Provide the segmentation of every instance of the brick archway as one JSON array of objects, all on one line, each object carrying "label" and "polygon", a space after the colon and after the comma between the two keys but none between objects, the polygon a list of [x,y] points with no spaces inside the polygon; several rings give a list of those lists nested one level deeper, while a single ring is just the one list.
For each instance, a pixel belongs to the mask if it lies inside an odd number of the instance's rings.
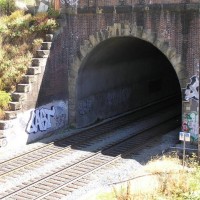
[{"label": "brick archway", "polygon": [[76,84],[80,67],[82,63],[93,49],[101,42],[113,37],[135,37],[150,43],[162,52],[166,56],[173,67],[177,75],[181,88],[185,88],[187,79],[188,78],[186,68],[183,63],[180,55],[177,54],[175,49],[171,48],[166,40],[157,37],[156,33],[152,33],[151,30],[144,30],[143,27],[139,27],[134,25],[117,23],[112,26],[108,26],[106,30],[101,30],[93,35],[90,35],[88,40],[85,40],[83,45],[80,46],[80,56],[77,56],[69,67],[68,79],[69,87],[68,85],[69,91],[69,125],[75,124],[76,120]]}]

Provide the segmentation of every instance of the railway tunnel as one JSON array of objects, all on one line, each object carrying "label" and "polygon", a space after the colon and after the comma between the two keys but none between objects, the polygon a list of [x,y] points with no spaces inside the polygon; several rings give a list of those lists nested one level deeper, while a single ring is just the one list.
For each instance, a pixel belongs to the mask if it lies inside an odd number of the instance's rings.
[{"label": "railway tunnel", "polygon": [[178,100],[177,109],[181,112],[181,89],[177,75],[171,63],[159,49],[150,43],[141,39],[127,36],[128,37],[116,37],[105,40],[96,46],[84,59],[80,67],[76,84],[76,123],[77,127],[85,127],[109,118],[123,114],[130,111],[144,106],[153,104],[155,102],[175,96],[177,96]]}]

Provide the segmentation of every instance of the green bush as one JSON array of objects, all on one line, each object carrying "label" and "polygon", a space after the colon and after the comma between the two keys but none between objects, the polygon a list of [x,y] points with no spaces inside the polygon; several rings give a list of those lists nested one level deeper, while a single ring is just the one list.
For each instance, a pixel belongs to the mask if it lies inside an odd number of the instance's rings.
[{"label": "green bush", "polygon": [[0,0],[0,11],[1,15],[5,14],[3,15],[8,15],[16,9],[15,6],[15,1],[13,0]]},{"label": "green bush", "polygon": [[53,6],[50,6],[47,12],[48,12],[48,16],[54,18],[58,18],[60,14],[60,12],[59,11],[54,9]]},{"label": "green bush", "polygon": [[55,20],[51,18],[48,18],[48,13],[39,13],[35,16],[31,16],[30,14],[24,14],[24,11],[18,11],[13,12],[10,16],[4,16],[0,18],[0,90],[3,90],[7,92],[11,92],[14,91],[16,83],[18,83],[23,74],[25,74],[28,67],[31,64],[31,60],[35,52],[41,45],[43,36],[45,35],[45,33],[56,28],[57,24]]},{"label": "green bush", "polygon": [[[13,12],[10,16],[4,16],[0,17],[0,91],[4,91],[7,93],[13,92],[15,89],[17,83],[20,82],[21,77],[26,73],[27,69],[31,64],[32,58],[38,48],[40,48],[41,44],[46,33],[50,30],[54,30],[58,26],[55,19],[49,18],[47,13],[40,13],[35,16],[31,16],[30,14],[26,14],[22,11],[17,11]],[[6,1],[0,0],[0,7]],[[2,98],[5,98],[5,93],[1,93]],[[0,103],[0,109],[5,109],[5,106],[1,107]],[[7,100],[2,102],[7,102],[8,98]]]},{"label": "green bush", "polygon": [[5,115],[5,114],[4,110],[8,110],[9,108],[8,104],[11,100],[10,94],[5,92],[6,91],[0,91],[0,119],[4,119]]},{"label": "green bush", "polygon": [[0,91],[0,109],[8,109],[8,104],[11,100],[10,94],[5,92],[6,91]]}]

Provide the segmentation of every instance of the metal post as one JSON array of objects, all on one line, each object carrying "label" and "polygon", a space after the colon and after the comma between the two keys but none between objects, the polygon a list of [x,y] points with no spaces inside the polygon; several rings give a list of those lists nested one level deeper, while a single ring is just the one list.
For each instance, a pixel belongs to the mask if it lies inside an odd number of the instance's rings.
[{"label": "metal post", "polygon": [[200,116],[199,111],[199,107],[198,105],[198,110],[199,120],[198,124],[199,128],[198,137],[198,160],[200,164]]},{"label": "metal post", "polygon": [[185,137],[185,133],[184,131],[184,135],[183,148],[183,169],[185,166],[185,153],[186,147],[185,149],[186,145]]}]

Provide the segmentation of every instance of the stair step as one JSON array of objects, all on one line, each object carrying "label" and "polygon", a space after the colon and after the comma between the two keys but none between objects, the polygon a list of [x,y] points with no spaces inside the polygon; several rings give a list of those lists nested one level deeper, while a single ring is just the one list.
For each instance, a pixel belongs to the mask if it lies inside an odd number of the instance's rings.
[{"label": "stair step", "polygon": [[27,75],[36,75],[41,73],[41,68],[39,67],[29,67],[27,71]]},{"label": "stair step", "polygon": [[8,128],[8,126],[5,120],[0,120],[0,130],[4,130]]},{"label": "stair step", "polygon": [[47,58],[50,52],[50,50],[37,50],[36,52],[36,56],[40,58]]},{"label": "stair step", "polygon": [[36,76],[32,75],[24,75],[22,78],[22,79],[21,83],[25,84],[29,84],[35,82],[36,78]]},{"label": "stair step", "polygon": [[6,137],[0,137],[0,147],[4,147],[8,144],[7,143]]},{"label": "stair step", "polygon": [[16,119],[17,117],[18,111],[5,111],[5,119],[7,120]]},{"label": "stair step", "polygon": [[41,50],[50,50],[52,43],[53,42],[43,42],[42,45]]},{"label": "stair step", "polygon": [[0,120],[0,130],[4,130],[8,129],[12,127],[12,120]]},{"label": "stair step", "polygon": [[48,42],[52,42],[53,38],[53,34],[46,34],[45,41]]},{"label": "stair step", "polygon": [[37,66],[45,66],[47,61],[47,58],[32,58],[32,67]]},{"label": "stair step", "polygon": [[24,101],[25,99],[25,95],[26,97],[25,93],[19,93],[15,92],[11,94],[12,100],[14,102]]},{"label": "stair step", "polygon": [[21,103],[19,102],[10,102],[9,105],[11,111],[16,111],[21,109]]},{"label": "stair step", "polygon": [[28,84],[18,84],[17,87],[16,91],[20,93],[25,93],[29,92],[30,88],[30,85]]},{"label": "stair step", "polygon": [[4,138],[5,137],[4,134],[3,130],[0,130],[0,138]]}]

